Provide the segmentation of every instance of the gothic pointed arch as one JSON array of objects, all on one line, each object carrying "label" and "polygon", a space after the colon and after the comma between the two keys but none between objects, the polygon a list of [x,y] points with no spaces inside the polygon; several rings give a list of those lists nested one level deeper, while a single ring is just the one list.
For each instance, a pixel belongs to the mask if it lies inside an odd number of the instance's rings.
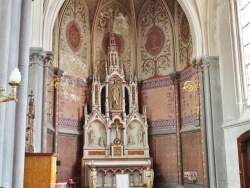
[{"label": "gothic pointed arch", "polygon": [[138,53],[138,58],[141,63],[140,66],[141,72],[140,70],[142,80],[163,76],[167,75],[175,69],[175,56],[174,49],[175,51],[174,37],[173,22],[171,14],[168,8],[164,2],[160,0],[153,1],[146,1],[143,6],[139,14],[138,19],[138,33],[140,53]]},{"label": "gothic pointed arch", "polygon": [[130,12],[121,2],[111,0],[105,3],[101,3],[96,11],[96,13],[93,24],[92,37],[93,44],[92,47],[92,59],[94,72],[97,69],[101,79],[104,79],[105,73],[105,62],[107,58],[107,51],[110,39],[110,34],[113,32],[116,43],[119,56],[120,66],[124,67],[125,76],[128,80],[129,74],[130,69],[136,61],[136,57],[135,56],[136,52],[135,30],[132,17]]}]

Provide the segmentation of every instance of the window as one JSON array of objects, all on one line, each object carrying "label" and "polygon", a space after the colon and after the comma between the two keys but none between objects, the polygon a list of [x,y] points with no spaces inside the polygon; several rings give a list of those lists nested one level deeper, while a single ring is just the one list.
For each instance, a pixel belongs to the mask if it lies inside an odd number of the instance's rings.
[{"label": "window", "polygon": [[248,94],[248,98],[250,98],[250,0],[242,0],[241,3],[240,9],[241,19],[242,34],[243,52],[244,56],[243,57],[245,63],[246,77],[247,90]]}]

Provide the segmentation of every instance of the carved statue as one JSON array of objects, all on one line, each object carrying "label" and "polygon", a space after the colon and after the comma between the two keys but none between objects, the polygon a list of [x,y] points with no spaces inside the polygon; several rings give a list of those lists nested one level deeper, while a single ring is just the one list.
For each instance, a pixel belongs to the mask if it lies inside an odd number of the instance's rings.
[{"label": "carved statue", "polygon": [[139,145],[143,144],[143,134],[141,130],[138,130],[138,134],[137,132],[138,138],[138,144],[141,144]]},{"label": "carved statue", "polygon": [[116,132],[116,138],[118,138],[118,137],[119,133],[118,135],[119,131],[119,128],[122,128],[122,124],[119,124],[119,123],[116,119],[114,124],[112,124],[112,127],[114,127]]},{"label": "carved statue", "polygon": [[146,178],[147,188],[152,188],[153,187],[154,177],[154,173],[153,169],[151,169],[148,167],[147,166],[146,173]]},{"label": "carved statue", "polygon": [[115,110],[119,109],[119,105],[120,93],[120,88],[119,83],[118,85],[116,80],[115,80],[113,85],[111,89],[112,101],[112,109],[116,109]]},{"label": "carved statue", "polygon": [[104,139],[101,137],[99,139],[99,146],[104,147],[105,147]]},{"label": "carved statue", "polygon": [[134,139],[134,137],[131,133],[129,136],[129,140],[128,144],[130,145],[134,145],[135,144]]},{"label": "carved statue", "polygon": [[89,188],[96,188],[97,178],[97,172],[95,168],[91,168],[89,171]]},{"label": "carved statue", "polygon": [[90,141],[89,139],[89,144],[96,144],[94,143],[95,141],[95,134],[93,128],[90,132],[89,130],[89,137]]}]

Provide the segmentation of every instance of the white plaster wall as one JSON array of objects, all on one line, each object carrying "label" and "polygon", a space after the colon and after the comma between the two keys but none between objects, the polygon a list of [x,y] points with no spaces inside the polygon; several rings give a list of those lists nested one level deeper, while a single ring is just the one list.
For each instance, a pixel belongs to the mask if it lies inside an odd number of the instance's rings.
[{"label": "white plaster wall", "polygon": [[30,47],[42,47],[43,27],[43,1],[45,0],[36,0],[32,2],[32,13],[31,17],[32,21],[31,32],[31,41]]},{"label": "white plaster wall", "polygon": [[237,51],[233,39],[235,33],[234,32],[232,22],[230,5],[233,1],[218,0],[217,5],[217,11],[218,17],[217,21],[218,35],[219,56],[221,75],[222,100],[223,112],[223,125],[225,137],[226,162],[227,166],[227,176],[228,188],[240,188],[239,164],[238,157],[237,138],[246,131],[250,129],[250,110],[248,106],[243,111],[242,97],[243,96],[241,92],[243,85],[240,80],[239,73],[237,68],[241,62],[234,58]]},{"label": "white plaster wall", "polygon": [[239,170],[238,155],[237,138],[245,132],[249,130],[250,130],[250,109],[247,109],[244,113],[242,117],[238,120],[230,123],[224,124],[225,142],[226,154],[227,174],[228,184],[228,188],[240,188],[240,179]]},{"label": "white plaster wall", "polygon": [[234,61],[234,49],[233,38],[232,25],[230,17],[230,1],[219,0],[217,8],[218,16],[217,23],[219,36],[218,34],[219,57],[220,61],[221,79],[222,96],[223,112],[223,116],[224,122],[229,122],[240,118],[241,112],[242,104],[239,99],[239,92],[243,86],[238,84],[237,83],[239,79],[237,76],[237,69],[236,65],[242,62]]}]

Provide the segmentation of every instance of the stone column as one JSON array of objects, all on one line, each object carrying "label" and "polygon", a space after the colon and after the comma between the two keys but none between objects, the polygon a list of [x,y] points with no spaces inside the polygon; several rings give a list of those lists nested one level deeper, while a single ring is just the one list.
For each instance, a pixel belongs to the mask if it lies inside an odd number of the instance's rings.
[{"label": "stone column", "polygon": [[34,152],[40,152],[42,151],[41,144],[42,146],[41,140],[42,142],[42,120],[44,115],[43,112],[43,99],[44,90],[43,87],[44,78],[43,69],[45,57],[45,52],[41,49],[43,48],[31,48],[30,51],[30,57],[29,74],[29,78],[28,91],[29,93],[32,89],[33,90],[34,96],[35,114],[34,125],[34,142],[33,144],[34,148]]},{"label": "stone column", "polygon": [[42,142],[41,144],[42,152],[46,152],[47,144],[47,125],[48,119],[46,118],[51,118],[47,116],[51,116],[53,115],[49,113],[51,112],[46,111],[48,110],[48,103],[47,98],[49,97],[48,95],[49,93],[48,89],[51,89],[50,84],[48,81],[49,69],[52,68],[53,60],[53,52],[47,52],[46,55],[44,63],[43,72],[44,73],[43,78],[43,95],[42,118]]},{"label": "stone column", "polygon": [[[59,92],[60,86],[58,89],[55,85],[54,90],[54,103],[53,118],[53,122],[55,130],[54,143],[54,152],[57,153],[58,153],[57,145],[58,143],[58,134],[59,118]],[[62,77],[64,71],[62,69],[58,68],[56,68],[54,73],[55,75],[56,82],[61,82],[59,81],[63,78]]]},{"label": "stone column", "polygon": [[181,116],[180,99],[180,72],[177,72],[177,71],[170,74],[171,77],[175,88],[175,90],[176,96],[175,94],[176,105],[175,105],[177,110],[176,111],[176,133],[177,151],[177,160],[178,178],[178,188],[182,188],[183,186],[183,170],[182,153],[182,147],[180,130],[181,128]]},{"label": "stone column", "polygon": [[[4,187],[12,187],[12,180],[11,182],[13,171],[12,172],[13,164],[13,155],[14,137],[15,125],[14,127],[15,121],[15,116],[14,112],[16,107],[16,103],[12,101],[7,104],[6,103],[6,108],[4,126],[5,124],[4,133],[3,158],[2,169],[4,169],[4,171],[2,171],[2,178],[1,176],[3,188]],[[9,76],[11,72],[16,66],[17,68],[18,57],[18,53],[19,35],[20,27],[21,5],[21,1],[17,0],[12,0],[11,11],[11,25],[9,43],[9,48],[7,53],[9,53],[8,63],[8,74]],[[4,89],[6,89],[6,94],[10,93],[11,88],[12,87],[8,86]]]},{"label": "stone column", "polygon": [[[0,26],[0,42],[1,40],[0,49],[0,55],[1,59],[0,60],[0,87],[2,87],[6,89],[8,81],[9,81],[7,75],[8,66],[8,62],[9,52],[8,54],[9,48],[10,31],[11,15],[11,8],[12,0],[1,0],[0,3],[0,21],[1,19]],[[0,106],[0,187],[3,186],[2,182],[2,172],[3,168],[2,166],[3,156],[4,136],[5,122],[4,124],[5,119],[6,103],[1,103]]]},{"label": "stone column", "polygon": [[206,127],[207,137],[207,148],[208,156],[209,178],[209,183],[210,183],[209,187],[217,188],[226,188],[227,186],[226,180],[227,178],[226,172],[226,168],[224,136],[224,132],[222,128],[223,118],[222,103],[220,81],[220,74],[219,61],[218,57],[203,57],[202,63],[203,67],[203,78],[205,106]]},{"label": "stone column", "polygon": [[204,64],[203,62],[203,75],[204,95],[205,109],[206,127],[207,141],[208,161],[209,181],[209,187],[217,188],[216,181],[215,163],[214,152],[214,144],[213,133],[212,114],[211,97],[210,84],[209,65],[208,63]]},{"label": "stone column", "polygon": [[202,143],[202,147],[203,163],[204,183],[204,187],[208,187],[209,174],[208,173],[208,165],[207,146],[207,141],[206,143],[207,137],[206,125],[205,116],[205,101],[204,97],[205,97],[204,93],[203,71],[202,59],[201,58],[197,58],[192,62],[194,67],[196,70],[198,77],[198,85],[196,86],[197,88],[197,94],[199,94],[198,98],[199,103],[197,104],[198,106],[198,114],[197,112],[198,123],[199,127],[200,125]]},{"label": "stone column", "polygon": [[16,109],[15,133],[14,150],[13,170],[12,183],[12,188],[23,188],[24,178],[24,171],[25,149],[26,123],[27,103],[27,98],[28,76],[29,54],[30,34],[31,4],[31,0],[22,0],[21,15],[20,39],[19,50],[19,57],[18,66],[22,74],[22,84],[19,88],[17,95],[18,101]]}]

